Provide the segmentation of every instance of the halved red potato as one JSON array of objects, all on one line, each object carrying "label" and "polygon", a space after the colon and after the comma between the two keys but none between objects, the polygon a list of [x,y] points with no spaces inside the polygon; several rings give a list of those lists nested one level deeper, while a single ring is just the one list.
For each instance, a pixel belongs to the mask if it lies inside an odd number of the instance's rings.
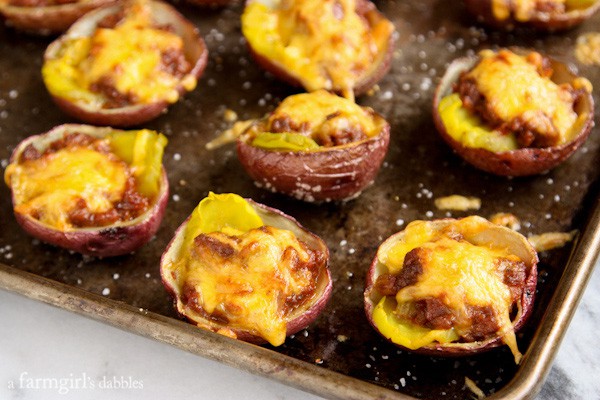
[{"label": "halved red potato", "polygon": [[167,177],[162,164],[162,153],[167,140],[164,136],[148,130],[126,131],[82,125],[70,124],[58,126],[46,133],[29,137],[23,141],[15,148],[5,172],[5,181],[11,190],[15,218],[25,231],[42,241],[83,254],[102,257],[115,256],[130,253],[149,241],[156,232],[162,220],[168,199],[169,187]]},{"label": "halved red potato", "polygon": [[196,27],[168,4],[153,0],[130,0],[96,10],[87,14],[73,25],[65,34],[49,45],[45,53],[42,71],[44,82],[54,101],[66,113],[77,119],[97,125],[128,126],[140,124],[156,117],[165,111],[169,105],[176,102],[187,91],[193,90],[206,65],[208,54],[206,46]]},{"label": "halved red potato", "polygon": [[315,320],[331,296],[332,282],[328,267],[329,252],[324,241],[304,228],[293,218],[279,211],[234,194],[215,194],[211,192],[177,230],[161,259],[160,266],[163,283],[174,299],[175,306],[179,314],[198,326],[227,336],[254,343],[269,343],[275,346],[281,345],[286,337],[306,327]]},{"label": "halved red potato", "polygon": [[348,100],[322,90],[288,97],[270,114],[263,119],[255,121],[237,140],[237,151],[240,162],[258,186],[310,202],[345,200],[356,197],[373,182],[380,168],[388,148],[390,137],[390,126],[382,117],[369,108],[359,106]]},{"label": "halved red potato", "polygon": [[[485,50],[478,56],[457,59],[450,64],[435,93],[433,103],[434,122],[442,138],[465,160],[479,169],[499,175],[520,176],[539,174],[555,167],[572,155],[588,137],[594,124],[594,104],[591,85],[585,78],[578,77],[565,63],[520,49],[513,51],[502,49],[497,52]],[[464,107],[461,96],[455,89],[463,76],[470,74],[485,59],[502,61],[503,67],[488,73],[479,68],[479,76],[496,76],[506,82],[500,85],[481,79],[484,85],[497,91],[493,101],[496,107],[514,108],[514,113],[521,113],[511,121],[496,121],[493,126],[476,112],[471,111]],[[537,138],[529,133],[528,126],[546,126],[559,132],[552,143],[548,138],[544,144],[543,134]],[[477,88],[483,84],[478,82],[474,92],[467,94],[472,98],[483,99],[486,112],[494,107],[485,105],[486,96]],[[528,62],[528,57],[537,60],[547,77],[531,76],[536,67]],[[570,99],[571,103],[565,101],[564,105],[558,101],[553,102],[553,98]],[[555,124],[558,114],[562,120]],[[561,132],[555,125],[563,127]],[[527,93],[537,93],[534,97]]]},{"label": "halved red potato", "polygon": [[367,91],[387,73],[391,66],[392,56],[395,39],[393,24],[378,11],[373,3],[367,0],[314,0],[295,2],[288,0],[248,0],[242,17],[242,32],[247,40],[251,54],[259,65],[279,78],[293,85],[303,87],[308,91],[324,89],[336,92],[349,98]]},{"label": "halved red potato", "polygon": [[0,0],[0,14],[3,15],[8,25],[23,31],[45,35],[60,33],[65,31],[81,16],[94,9],[111,3],[115,3],[118,0],[80,0],[64,1],[42,0],[38,2],[25,0],[26,1],[14,0]]},{"label": "halved red potato", "polygon": [[412,222],[402,231],[391,236],[381,244],[367,274],[364,302],[366,315],[372,326],[387,339],[399,346],[418,353],[447,356],[472,354],[504,344],[509,346],[518,364],[521,358],[514,333],[525,323],[532,310],[537,277],[537,254],[527,239],[516,231],[492,223],[480,217],[472,216],[460,220],[450,219]]},{"label": "halved red potato", "polygon": [[569,29],[581,23],[589,18],[600,9],[600,0],[550,0],[536,1],[482,0],[465,0],[466,7],[469,12],[483,22],[494,27],[511,30],[518,26],[529,26],[544,31],[556,31]]}]

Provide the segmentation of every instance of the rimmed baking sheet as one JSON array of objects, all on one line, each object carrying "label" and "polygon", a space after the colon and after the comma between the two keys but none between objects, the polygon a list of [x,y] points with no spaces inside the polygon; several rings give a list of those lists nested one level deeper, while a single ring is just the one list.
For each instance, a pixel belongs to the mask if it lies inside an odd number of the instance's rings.
[{"label": "rimmed baking sheet", "polygon": [[[436,82],[451,59],[487,47],[514,45],[532,47],[572,64],[600,89],[600,68],[579,65],[574,56],[574,45],[578,36],[600,25],[598,14],[578,29],[562,34],[544,35],[525,30],[512,33],[495,32],[473,25],[458,2],[430,1],[379,1],[378,6],[395,24],[399,34],[392,70],[374,94],[357,99],[385,116],[392,126],[390,149],[376,183],[355,200],[346,203],[314,205],[291,200],[256,188],[241,168],[230,145],[210,152],[203,146],[230,125],[224,118],[226,108],[235,111],[240,119],[259,117],[274,107],[279,100],[297,91],[267,75],[251,61],[239,31],[240,6],[209,11],[177,3],[177,7],[198,26],[211,51],[209,65],[197,89],[165,114],[144,126],[164,132],[170,140],[164,158],[172,190],[166,216],[155,239],[132,255],[103,260],[87,258],[40,243],[22,232],[12,216],[9,191],[4,184],[0,188],[0,286],[211,358],[273,378],[329,398],[465,398],[471,394],[463,383],[468,376],[487,394],[495,398],[532,398],[547,370],[593,266],[600,242],[599,224],[600,141],[596,127],[585,145],[566,163],[546,175],[528,178],[505,179],[480,172],[462,162],[438,137],[431,119],[431,101]],[[517,368],[508,349],[501,348],[481,355],[455,359],[424,357],[400,351],[380,338],[368,325],[361,305],[365,273],[380,241],[415,220],[468,215],[462,212],[437,211],[433,199],[451,194],[480,197],[483,206],[477,213],[486,217],[498,212],[511,212],[520,218],[524,235],[578,229],[578,240],[565,247],[540,254],[540,275],[534,315],[518,337],[520,349],[528,354]],[[178,320],[160,280],[157,261],[174,231],[207,192],[234,192],[285,211],[324,239],[330,248],[334,288],[333,298],[318,321],[277,348],[252,346],[202,331]],[[40,74],[42,54],[50,39],[29,36],[0,27],[0,159],[4,168],[14,146],[28,135],[40,133],[62,123],[73,122],[56,108],[45,91]]]}]

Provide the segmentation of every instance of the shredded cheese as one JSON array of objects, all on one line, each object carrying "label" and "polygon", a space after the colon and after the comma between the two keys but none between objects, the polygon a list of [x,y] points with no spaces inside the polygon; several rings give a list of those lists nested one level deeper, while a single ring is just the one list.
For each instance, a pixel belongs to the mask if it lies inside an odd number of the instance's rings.
[{"label": "shredded cheese", "polygon": [[54,95],[76,101],[80,101],[96,108],[102,108],[106,101],[103,95],[94,90],[94,85],[105,80],[113,84],[117,91],[127,97],[134,99],[136,103],[145,104],[159,101],[176,102],[179,97],[178,86],[184,82],[187,90],[193,90],[197,81],[190,75],[180,79],[161,67],[163,54],[170,51],[181,52],[183,48],[183,39],[171,32],[153,27],[149,6],[142,1],[137,1],[127,10],[125,18],[113,28],[98,28],[91,36],[72,38],[66,41],[56,57],[45,62],[42,71],[47,88]]},{"label": "shredded cheese", "polygon": [[536,115],[543,114],[550,118],[552,125],[556,130],[559,136],[559,144],[565,143],[573,139],[573,128],[578,118],[577,114],[573,109],[573,98],[569,92],[546,77],[540,76],[535,65],[529,62],[523,57],[509,51],[504,50],[497,53],[481,52],[481,60],[472,70],[467,73],[467,77],[474,79],[480,92],[487,100],[489,106],[500,119],[508,122],[518,117],[529,119],[535,119]]},{"label": "shredded cheese", "polygon": [[394,29],[393,25],[386,19],[370,22],[356,13],[356,0],[278,0],[267,4],[258,1],[252,2],[247,6],[242,17],[242,31],[254,50],[271,60],[302,81],[304,86],[310,91],[319,89],[336,90],[344,92],[351,96],[352,90],[357,82],[369,69],[372,64],[384,53],[388,40]]},{"label": "shredded cheese", "polygon": [[[235,237],[216,232],[208,235],[234,248],[233,256],[221,257],[215,254],[192,252],[185,262],[185,285],[193,285],[199,295],[196,301],[208,315],[216,312],[226,317],[228,328],[240,328],[257,334],[275,346],[282,345],[286,336],[286,315],[282,302],[289,296],[300,293],[312,283],[310,274],[297,273],[285,254],[291,247],[300,261],[308,261],[310,257],[292,232],[271,227],[265,227],[258,229],[253,229]],[[189,309],[185,312],[194,313],[194,309]]]},{"label": "shredded cheese", "polygon": [[102,213],[112,208],[112,203],[120,199],[125,188],[127,167],[125,163],[93,150],[78,147],[64,149],[35,160],[19,163],[13,163],[8,166],[5,173],[5,180],[12,190],[16,212],[27,215],[35,215],[39,221],[63,231],[73,228],[68,219],[68,214],[76,205],[78,200],[83,199],[91,213]]}]

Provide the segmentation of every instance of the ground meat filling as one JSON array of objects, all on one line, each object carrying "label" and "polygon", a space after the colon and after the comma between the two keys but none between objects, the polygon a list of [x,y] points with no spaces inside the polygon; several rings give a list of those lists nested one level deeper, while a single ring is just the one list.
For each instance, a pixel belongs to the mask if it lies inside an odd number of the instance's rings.
[{"label": "ground meat filling", "polygon": [[[468,75],[468,70],[461,74],[458,81],[454,86],[454,92],[459,94],[464,108],[481,118],[483,122],[491,128],[504,134],[514,133],[519,148],[533,147],[538,148],[549,147],[557,145],[560,139],[560,135],[553,123],[551,117],[542,110],[528,111],[509,121],[505,121],[497,115],[489,100],[479,90],[476,80]],[[553,73],[550,60],[533,51],[526,58],[529,63],[535,66],[540,76],[549,78]],[[572,96],[574,107],[579,98],[583,95],[583,91],[574,89],[569,85],[563,85],[565,96]],[[499,53],[499,60],[502,60],[503,53]]]},{"label": "ground meat filling", "polygon": [[403,266],[401,270],[398,274],[383,274],[378,277],[374,285],[375,290],[385,296],[395,296],[399,290],[407,286],[413,285],[417,282],[419,277],[423,272],[423,266],[421,260],[422,255],[425,253],[425,249],[421,248],[415,248],[408,252],[405,257]]},{"label": "ground meat filling", "polygon": [[468,313],[470,317],[470,323],[468,329],[460,332],[463,340],[467,342],[481,341],[496,335],[500,327],[494,311],[491,306],[468,306]]},{"label": "ground meat filling", "polygon": [[312,138],[319,146],[328,147],[339,146],[360,141],[368,138],[362,128],[354,124],[340,112],[336,112],[327,116],[322,124],[318,126],[313,126],[307,121],[301,122],[295,121],[286,114],[279,115],[271,117],[265,127],[265,131],[273,133],[285,133],[287,132],[300,134]]},{"label": "ground meat filling", "polygon": [[[73,209],[69,210],[68,217],[69,222],[75,227],[79,228],[90,227],[99,227],[113,224],[118,221],[127,221],[135,219],[148,209],[150,203],[149,199],[138,192],[136,182],[134,177],[131,175],[127,177],[125,189],[121,199],[113,204],[113,208],[105,212],[99,213],[93,213],[88,209],[85,201],[80,198]],[[110,146],[105,140],[99,139],[89,135],[80,133],[71,133],[64,136],[62,139],[52,142],[45,151],[40,152],[31,144],[26,147],[19,157],[19,162],[33,161],[67,148],[86,147],[103,154],[112,154]],[[35,218],[39,218],[39,216],[31,215]]]},{"label": "ground meat filling", "polygon": [[452,311],[444,302],[442,298],[426,298],[414,302],[414,312],[410,319],[417,325],[426,327],[430,329],[442,329],[444,330],[451,329],[454,325],[456,319]]},{"label": "ground meat filling", "polygon": [[69,212],[69,220],[74,226],[79,228],[88,227],[107,226],[115,223],[119,221],[127,221],[135,219],[143,213],[149,206],[149,199],[143,196],[137,191],[135,178],[131,176],[127,178],[125,190],[122,199],[115,203],[113,209],[103,213],[92,213],[88,210],[84,199],[79,199],[77,203],[77,207]]}]

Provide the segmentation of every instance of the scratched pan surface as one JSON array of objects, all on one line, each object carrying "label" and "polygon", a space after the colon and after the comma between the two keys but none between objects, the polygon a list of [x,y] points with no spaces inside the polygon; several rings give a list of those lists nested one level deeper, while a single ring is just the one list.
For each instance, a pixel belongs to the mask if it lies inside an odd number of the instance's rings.
[{"label": "scratched pan surface", "polygon": [[[464,386],[465,377],[471,378],[487,395],[502,394],[510,380],[529,371],[517,368],[509,351],[504,347],[473,357],[446,359],[413,355],[390,346],[371,329],[363,313],[362,295],[365,272],[380,242],[413,220],[466,216],[461,212],[448,213],[435,209],[434,198],[452,194],[475,196],[482,199],[481,216],[510,211],[520,218],[524,235],[585,228],[590,223],[597,196],[600,171],[600,133],[596,127],[585,145],[563,165],[548,174],[530,178],[508,179],[485,174],[463,163],[438,137],[431,118],[432,93],[449,60],[487,47],[516,45],[532,47],[575,65],[596,87],[600,89],[600,69],[578,65],[574,57],[574,42],[579,35],[600,26],[600,14],[573,31],[548,36],[527,31],[497,33],[472,24],[459,2],[425,0],[417,1],[379,1],[378,6],[395,24],[399,35],[392,70],[380,84],[378,92],[357,99],[385,116],[392,126],[392,138],[385,164],[374,184],[355,200],[340,204],[306,204],[258,189],[246,176],[231,145],[209,152],[203,145],[230,125],[224,120],[225,109],[235,110],[240,119],[257,118],[272,109],[283,98],[298,91],[262,72],[250,59],[239,29],[240,5],[211,11],[177,3],[177,7],[198,26],[210,49],[210,63],[197,88],[161,117],[143,126],[163,132],[170,138],[164,159],[172,190],[166,216],[156,238],[133,255],[102,260],[83,257],[33,240],[19,228],[12,215],[9,190],[0,184],[0,281],[0,286],[70,309],[74,306],[39,293],[49,289],[45,282],[79,301],[79,312],[88,304],[99,304],[84,313],[149,336],[150,316],[158,314],[165,340],[188,349],[187,337],[212,338],[216,351],[193,350],[200,354],[268,375],[327,397],[349,398],[352,393],[320,380],[334,380],[383,397],[461,399],[472,395]],[[178,226],[209,191],[234,192],[285,211],[321,237],[330,247],[334,289],[331,301],[317,322],[275,349],[233,344],[227,339],[216,338],[198,330],[184,331],[160,282],[158,263],[162,252]],[[28,36],[3,27],[0,31],[0,159],[4,170],[14,145],[29,135],[44,132],[61,123],[74,122],[55,107],[44,88],[40,74],[42,54],[51,39]],[[541,254],[539,286],[534,314],[518,338],[523,353],[531,346],[558,285],[569,290],[569,276],[561,277],[573,245]],[[287,370],[288,379],[242,360],[248,354],[258,354]],[[116,320],[117,314],[142,309],[146,316],[134,324]],[[236,362],[217,351],[229,345],[239,355]],[[552,315],[568,314],[572,309],[550,309]],[[585,242],[583,256],[598,250]],[[13,276],[19,276],[19,284],[7,284]]]}]

